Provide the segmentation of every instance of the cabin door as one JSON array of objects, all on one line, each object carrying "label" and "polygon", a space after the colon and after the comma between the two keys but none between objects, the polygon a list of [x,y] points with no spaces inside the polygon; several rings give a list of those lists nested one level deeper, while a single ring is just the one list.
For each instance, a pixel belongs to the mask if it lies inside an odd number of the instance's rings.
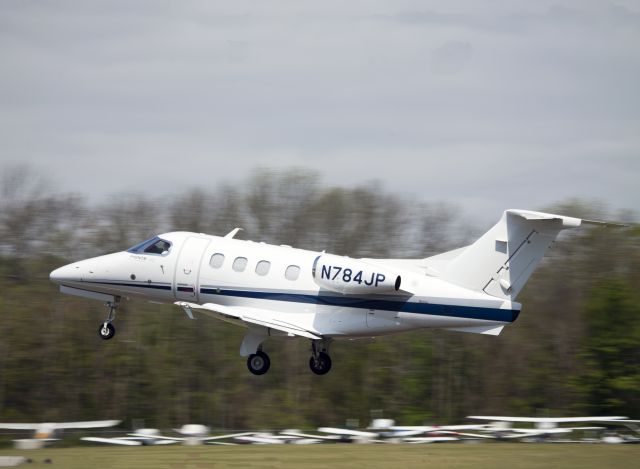
[{"label": "cabin door", "polygon": [[209,239],[194,237],[190,237],[185,242],[182,248],[176,265],[174,286],[175,298],[178,300],[198,302],[198,294],[200,270],[201,263],[204,253],[210,242]]}]

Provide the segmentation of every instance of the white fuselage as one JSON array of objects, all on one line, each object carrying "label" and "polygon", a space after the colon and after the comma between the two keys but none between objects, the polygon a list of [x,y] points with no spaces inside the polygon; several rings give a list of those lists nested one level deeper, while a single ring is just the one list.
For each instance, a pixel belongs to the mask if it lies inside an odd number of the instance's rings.
[{"label": "white fuselage", "polygon": [[313,275],[314,263],[322,253],[288,247],[186,232],[171,232],[160,236],[171,243],[171,248],[164,253],[120,252],[76,262],[53,271],[50,278],[63,286],[120,297],[140,297],[153,301],[172,303],[178,301],[201,304],[213,303],[219,305],[277,311],[281,321],[288,322],[328,338],[373,336],[429,327],[434,328],[497,327],[513,322],[518,316],[520,304],[461,287],[427,274],[423,269],[410,263],[368,259],[367,263],[375,268],[396,273],[402,277],[402,289],[382,294],[351,294],[328,290],[319,286]]}]

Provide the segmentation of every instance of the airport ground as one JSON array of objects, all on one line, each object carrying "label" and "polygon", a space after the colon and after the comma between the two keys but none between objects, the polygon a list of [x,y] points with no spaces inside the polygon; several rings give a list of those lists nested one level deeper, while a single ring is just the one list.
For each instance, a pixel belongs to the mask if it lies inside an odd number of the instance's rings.
[{"label": "airport ground", "polygon": [[34,462],[22,467],[53,467],[69,469],[104,468],[114,469],[177,468],[191,469],[210,468],[333,468],[404,468],[411,467],[479,469],[486,468],[603,468],[636,467],[640,451],[640,445],[483,443],[477,444],[388,445],[358,445],[268,446],[248,445],[229,447],[215,446],[113,447],[51,448],[29,451],[6,449],[0,450],[0,456],[21,455],[29,458]]}]

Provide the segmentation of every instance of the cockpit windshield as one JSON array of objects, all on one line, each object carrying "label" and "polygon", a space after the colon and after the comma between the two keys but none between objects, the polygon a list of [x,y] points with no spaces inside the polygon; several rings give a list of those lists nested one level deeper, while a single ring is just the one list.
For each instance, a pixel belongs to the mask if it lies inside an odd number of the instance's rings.
[{"label": "cockpit windshield", "polygon": [[170,242],[156,236],[143,242],[136,245],[126,251],[132,253],[145,254],[155,254],[164,255],[168,254],[171,248],[171,244]]}]

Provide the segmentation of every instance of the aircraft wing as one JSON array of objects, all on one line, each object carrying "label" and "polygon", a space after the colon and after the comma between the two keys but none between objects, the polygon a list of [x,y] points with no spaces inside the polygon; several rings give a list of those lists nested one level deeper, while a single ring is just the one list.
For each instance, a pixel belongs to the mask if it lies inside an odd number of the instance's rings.
[{"label": "aircraft wing", "polygon": [[21,430],[36,430],[42,427],[42,424],[36,423],[38,424],[20,423],[0,423],[0,428],[2,429]]},{"label": "aircraft wing", "polygon": [[343,436],[353,437],[372,438],[378,438],[378,433],[355,430],[339,428],[325,427],[321,427],[317,429],[320,432]]},{"label": "aircraft wing", "polygon": [[179,440],[174,440],[158,439],[154,438],[153,440],[152,438],[152,445],[163,445],[176,444],[180,442]]},{"label": "aircraft wing", "polygon": [[293,336],[299,336],[317,340],[322,338],[314,331],[308,330],[285,320],[279,316],[277,311],[257,308],[251,308],[219,305],[214,303],[206,303],[201,305],[193,303],[179,301],[174,304],[183,307],[189,316],[191,309],[201,310],[219,319],[228,321],[230,320],[241,321],[247,324],[256,325],[281,331]]},{"label": "aircraft wing", "polygon": [[236,437],[237,440],[256,444],[284,444],[285,442],[284,440],[275,438],[271,438],[255,436],[243,436],[239,437]]},{"label": "aircraft wing", "polygon": [[500,416],[467,416],[468,419],[508,422],[542,423],[565,423],[588,422],[608,422],[612,421],[616,422],[618,421],[622,422],[627,421],[626,417],[618,416],[571,417],[560,417],[556,418],[552,417],[522,417]]},{"label": "aircraft wing", "polygon": [[106,444],[123,445],[134,446],[138,446],[142,445],[142,442],[134,440],[126,439],[110,438],[88,437],[84,437],[80,439],[84,441],[102,443]]},{"label": "aircraft wing", "polygon": [[120,420],[107,420],[103,421],[94,421],[72,422],[48,423],[0,423],[0,428],[4,429],[21,430],[38,430],[44,427],[48,428],[57,429],[82,428],[92,428],[109,427],[114,426],[120,423]]},{"label": "aircraft wing", "polygon": [[[183,437],[171,437],[156,435],[152,437],[148,435],[139,433],[130,433],[129,436],[136,437],[141,439],[152,440],[164,441],[175,442],[180,442],[186,439]],[[154,445],[158,443],[154,441]]]},{"label": "aircraft wing", "polygon": [[312,439],[327,440],[331,440],[335,441],[340,439],[340,435],[316,435],[304,433],[296,431],[282,431],[281,433],[282,435],[296,437],[302,439]]},{"label": "aircraft wing", "polygon": [[480,430],[486,428],[488,424],[472,424],[468,425],[443,425],[421,426],[393,426],[389,427],[390,430],[395,431],[411,431],[434,432],[438,432],[448,430],[456,431],[457,430]]},{"label": "aircraft wing", "polygon": [[495,439],[496,437],[495,435],[489,434],[471,433],[467,432],[449,431],[442,431],[438,433],[445,434],[449,434],[461,437],[477,438],[479,439],[483,438],[488,439]]},{"label": "aircraft wing", "polygon": [[223,439],[235,438],[239,438],[248,436],[255,435],[255,432],[245,432],[241,433],[238,433],[212,436],[201,438],[202,441],[206,441],[206,442],[218,440]]},{"label": "aircraft wing", "polygon": [[118,420],[104,420],[102,421],[94,421],[72,422],[62,422],[53,424],[54,428],[59,429],[84,428],[96,428],[111,427],[117,425],[122,421]]},{"label": "aircraft wing", "polygon": [[404,440],[408,443],[418,444],[425,443],[446,442],[457,441],[460,439],[459,438],[453,437],[448,437],[441,436],[437,437],[415,437],[407,438]]},{"label": "aircraft wing", "polygon": [[300,439],[295,439],[289,442],[291,444],[299,445],[303,445],[318,444],[323,442],[323,440],[322,439],[314,438],[298,438]]}]

